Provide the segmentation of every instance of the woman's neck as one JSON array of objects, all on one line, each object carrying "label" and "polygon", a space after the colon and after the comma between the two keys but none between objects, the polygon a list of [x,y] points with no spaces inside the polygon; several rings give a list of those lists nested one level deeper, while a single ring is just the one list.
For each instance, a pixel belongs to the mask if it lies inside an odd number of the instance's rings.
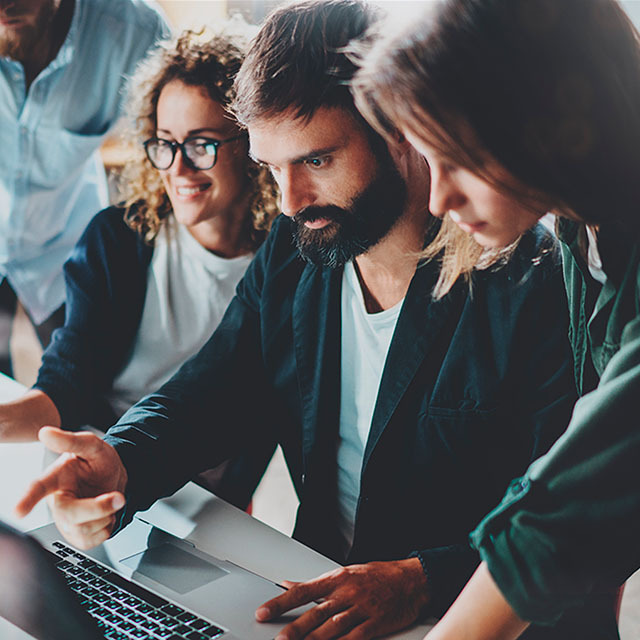
[{"label": "woman's neck", "polygon": [[209,251],[223,258],[234,258],[251,252],[251,243],[247,235],[247,221],[251,214],[244,205],[241,210],[229,211],[218,215],[204,222],[186,228],[199,244]]}]

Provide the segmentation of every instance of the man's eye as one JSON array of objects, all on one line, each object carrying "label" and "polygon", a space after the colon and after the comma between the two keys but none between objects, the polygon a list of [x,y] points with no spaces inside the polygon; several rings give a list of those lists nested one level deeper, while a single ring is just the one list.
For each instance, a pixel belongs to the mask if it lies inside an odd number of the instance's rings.
[{"label": "man's eye", "polygon": [[319,157],[311,158],[306,161],[306,164],[310,166],[315,168],[319,168],[323,167],[327,165],[329,161],[328,155],[323,157]]}]

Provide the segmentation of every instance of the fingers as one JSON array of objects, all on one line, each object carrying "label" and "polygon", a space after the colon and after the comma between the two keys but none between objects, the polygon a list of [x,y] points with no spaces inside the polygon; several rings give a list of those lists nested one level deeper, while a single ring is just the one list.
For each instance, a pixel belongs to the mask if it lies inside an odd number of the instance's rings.
[{"label": "fingers", "polygon": [[47,448],[56,453],[72,453],[82,457],[96,454],[104,443],[99,437],[92,433],[88,432],[70,432],[54,427],[42,427],[38,433],[38,438]]},{"label": "fingers", "polygon": [[78,548],[86,550],[96,546],[100,544],[109,538],[115,526],[116,520],[116,516],[110,516],[105,518],[81,525],[72,526],[68,527],[56,520],[56,525],[66,540]]},{"label": "fingers", "polygon": [[60,491],[52,494],[49,503],[54,514],[59,514],[68,525],[78,525],[113,516],[125,505],[125,499],[120,492],[113,492],[90,498],[80,498],[68,492]]},{"label": "fingers", "polygon": [[[368,640],[403,628],[415,621],[423,601],[424,583],[425,579],[421,567],[415,568],[413,559],[399,561],[381,562],[343,567],[312,581],[304,583],[285,583],[289,591],[266,603],[255,614],[259,621],[271,619],[302,604],[313,601],[320,602],[316,607],[304,613],[280,632],[276,640],[297,640],[303,637],[313,640],[326,640],[337,637],[343,637],[352,640]],[[419,573],[419,577],[414,576],[414,570]]]},{"label": "fingers", "polygon": [[125,469],[115,451],[99,438],[91,433],[71,433],[52,427],[43,427],[39,433],[39,439],[52,451],[63,454],[36,480],[29,487],[14,509],[18,517],[25,517],[41,499],[59,491],[76,499],[82,496],[94,495],[96,502],[70,502],[64,506],[58,505],[59,512],[73,507],[81,510],[79,516],[70,516],[74,522],[85,522],[110,515],[124,505],[122,493],[117,500],[123,500],[116,506],[108,504],[109,498],[102,497],[110,490],[124,491],[127,478]]},{"label": "fingers", "polygon": [[21,518],[28,515],[38,502],[48,495],[60,489],[60,484],[61,480],[57,467],[54,466],[42,476],[31,483],[23,496],[15,506],[14,511],[17,516]]},{"label": "fingers", "polygon": [[368,621],[354,628],[348,633],[342,636],[343,640],[368,640],[379,637],[388,633],[388,632],[376,626],[376,624]]},{"label": "fingers", "polygon": [[362,621],[362,617],[355,609],[351,608],[341,611],[340,610],[344,605],[336,601],[331,600],[320,604],[302,615],[293,622],[285,627],[277,636],[276,640],[297,640],[305,637],[311,640],[319,640],[342,637]]},{"label": "fingers", "polygon": [[48,500],[56,525],[67,540],[79,548],[87,549],[101,543],[110,536],[116,522],[116,513],[125,503],[124,496],[117,492],[102,495],[95,498],[78,499],[72,494],[62,491],[58,491],[51,495]]},{"label": "fingers", "polygon": [[287,592],[261,605],[256,612],[256,620],[264,622],[280,616],[285,612],[323,597],[328,593],[330,588],[327,583],[326,579],[322,577],[311,581],[302,583],[285,582],[285,586],[291,585]]}]

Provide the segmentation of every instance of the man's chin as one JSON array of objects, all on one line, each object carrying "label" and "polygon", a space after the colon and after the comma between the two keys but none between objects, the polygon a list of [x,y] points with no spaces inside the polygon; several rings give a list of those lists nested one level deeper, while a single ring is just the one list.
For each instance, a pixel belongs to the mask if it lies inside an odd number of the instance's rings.
[{"label": "man's chin", "polygon": [[318,248],[308,247],[305,251],[299,249],[299,253],[304,261],[314,266],[321,268],[337,269],[342,267],[354,257],[334,249],[323,250]]},{"label": "man's chin", "polygon": [[355,242],[345,242],[344,239],[337,239],[334,234],[330,239],[325,238],[323,242],[317,237],[315,242],[308,238],[303,239],[297,235],[295,238],[296,246],[301,257],[307,262],[319,267],[324,267],[332,269],[343,267],[345,264],[366,251],[367,247]]},{"label": "man's chin", "polygon": [[29,52],[37,43],[37,38],[33,27],[25,26],[20,29],[0,28],[0,56],[9,58],[13,60],[23,60]]}]

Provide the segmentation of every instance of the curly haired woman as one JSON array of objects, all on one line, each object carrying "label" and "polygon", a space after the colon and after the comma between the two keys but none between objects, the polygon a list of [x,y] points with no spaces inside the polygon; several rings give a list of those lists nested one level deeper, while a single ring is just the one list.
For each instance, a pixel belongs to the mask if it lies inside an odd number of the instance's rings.
[{"label": "curly haired woman", "polygon": [[[248,138],[225,109],[232,98],[234,77],[242,62],[245,38],[220,34],[206,40],[201,33],[185,32],[177,40],[166,44],[141,63],[131,83],[129,105],[131,159],[120,178],[124,204],[99,212],[89,225],[65,267],[67,294],[67,319],[46,351],[35,386],[17,401],[0,406],[0,439],[5,441],[34,440],[43,424],[74,429],[87,424],[104,429],[139,399],[169,379],[182,363],[201,349],[221,319],[237,285],[277,211],[277,193],[268,172],[248,159]],[[209,477],[208,485],[234,504],[246,506],[273,450],[273,445],[257,443],[255,459],[236,461]]]}]

